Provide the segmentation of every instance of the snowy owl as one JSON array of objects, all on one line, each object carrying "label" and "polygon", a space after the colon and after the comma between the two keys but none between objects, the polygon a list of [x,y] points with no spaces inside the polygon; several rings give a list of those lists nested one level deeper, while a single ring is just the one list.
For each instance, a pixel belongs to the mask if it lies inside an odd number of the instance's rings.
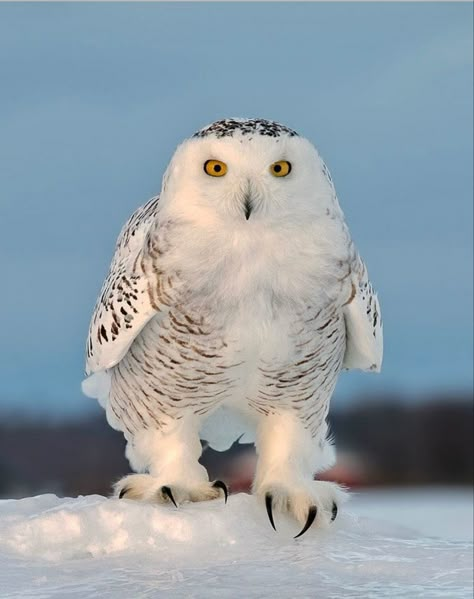
[{"label": "snowy owl", "polygon": [[202,437],[219,450],[229,446],[240,436],[255,440],[258,459],[252,491],[266,507],[272,527],[276,511],[288,513],[303,525],[298,537],[312,525],[326,527],[333,521],[346,494],[337,484],[314,480],[314,475],[334,463],[334,454],[326,421],[331,396],[341,369],[380,370],[382,358],[382,326],[379,304],[362,261],[350,237],[329,171],[312,144],[287,126],[263,119],[225,119],[204,127],[178,147],[164,175],[161,193],[134,212],[120,233],[109,272],[93,312],[87,343],[85,393],[100,400],[110,425],[124,433],[127,443],[126,455],[134,472],[115,484],[116,497],[173,504],[227,497],[227,486],[221,481],[211,481],[200,461]]}]

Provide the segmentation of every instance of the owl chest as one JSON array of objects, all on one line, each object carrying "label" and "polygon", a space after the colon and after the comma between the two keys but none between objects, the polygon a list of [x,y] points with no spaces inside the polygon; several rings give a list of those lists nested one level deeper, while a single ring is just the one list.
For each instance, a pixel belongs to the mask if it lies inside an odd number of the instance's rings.
[{"label": "owl chest", "polygon": [[244,244],[241,239],[234,243],[221,239],[215,240],[215,244],[204,249],[197,246],[195,250],[188,253],[181,263],[180,278],[182,285],[180,292],[181,300],[193,310],[212,312],[214,319],[223,318],[229,326],[231,320],[266,322],[274,320],[288,307],[293,312],[310,302],[322,303],[321,292],[325,293],[333,284],[325,274],[332,269],[317,256],[312,245],[303,243],[304,251],[284,237],[259,242],[253,237]]},{"label": "owl chest", "polygon": [[238,410],[265,413],[279,405],[283,407],[309,401],[318,402],[320,397],[330,395],[342,363],[345,341],[343,320],[337,310],[331,307],[323,309],[310,305],[299,311],[284,309],[269,312],[266,307],[249,313],[240,312],[229,319],[196,303],[172,305],[168,313],[152,320],[138,337],[124,361],[125,365],[124,378],[129,377],[130,373],[155,393],[157,400],[175,408],[190,408],[203,417],[220,405],[227,405]]},{"label": "owl chest", "polygon": [[[225,379],[230,388],[236,385],[241,391],[255,389],[265,377],[264,370],[275,367],[281,372],[302,360],[311,360],[311,368],[317,369],[316,356],[324,356],[326,343],[332,346],[334,335],[340,340],[340,331],[333,333],[333,327],[340,329],[340,317],[330,297],[334,294],[337,277],[327,275],[333,265],[321,260],[311,241],[303,239],[300,244],[290,243],[287,235],[259,241],[253,237],[242,240],[210,239],[205,246],[190,243],[180,257],[166,266],[165,270],[179,272],[179,285],[174,286],[170,310],[150,332],[150,343],[157,351],[156,368],[164,369],[163,361],[170,359],[174,373],[183,371],[187,379],[195,361],[206,364],[205,372],[213,373],[217,380]],[[227,376],[217,377],[219,371]],[[327,341],[326,334],[332,335]]]},{"label": "owl chest", "polygon": [[[304,371],[309,368],[314,371],[328,364],[326,357],[330,356],[331,365],[335,365],[344,349],[345,329],[341,311],[331,302],[323,306],[310,302],[303,304],[276,296],[273,290],[264,289],[249,298],[244,297],[235,302],[214,304],[198,301],[180,304],[172,309],[160,328],[162,334],[155,338],[163,349],[169,352],[173,344],[183,367],[190,366],[189,359],[194,359],[227,372],[229,376],[243,384],[252,386],[263,380],[268,369],[289,372],[296,366]],[[164,337],[163,331],[169,332],[169,338]],[[307,368],[299,367],[303,364],[307,364]]]}]

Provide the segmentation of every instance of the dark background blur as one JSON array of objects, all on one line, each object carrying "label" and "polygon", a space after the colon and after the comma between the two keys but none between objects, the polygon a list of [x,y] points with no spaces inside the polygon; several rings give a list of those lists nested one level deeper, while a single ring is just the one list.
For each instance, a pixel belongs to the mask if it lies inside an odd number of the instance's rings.
[{"label": "dark background blur", "polygon": [[[80,394],[84,344],[91,310],[110,260],[116,236],[131,211],[160,190],[162,173],[178,142],[206,123],[227,116],[260,116],[282,121],[314,141],[331,170],[348,223],[380,295],[385,325],[386,350],[383,374],[346,373],[342,376],[332,404],[331,423],[339,454],[338,465],[326,476],[354,485],[466,484],[472,482],[472,295],[472,94],[472,3],[264,3],[258,4],[50,3],[1,3],[0,8],[0,280],[0,495],[9,498],[49,491],[68,495],[109,492],[111,481],[128,471],[121,435],[108,427],[98,404]],[[254,458],[251,446],[236,446],[226,455],[206,450],[203,459],[214,475],[230,481],[234,490],[248,487]]]}]

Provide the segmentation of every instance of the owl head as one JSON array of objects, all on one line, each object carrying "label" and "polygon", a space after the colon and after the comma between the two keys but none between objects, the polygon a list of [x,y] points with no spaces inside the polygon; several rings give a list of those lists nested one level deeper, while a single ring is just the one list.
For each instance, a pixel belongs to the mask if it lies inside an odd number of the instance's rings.
[{"label": "owl head", "polygon": [[178,147],[165,173],[161,198],[162,209],[184,217],[223,223],[237,227],[252,227],[291,216],[303,219],[318,217],[337,207],[334,187],[328,170],[313,145],[290,128],[272,121],[260,119],[223,119],[202,128]]}]

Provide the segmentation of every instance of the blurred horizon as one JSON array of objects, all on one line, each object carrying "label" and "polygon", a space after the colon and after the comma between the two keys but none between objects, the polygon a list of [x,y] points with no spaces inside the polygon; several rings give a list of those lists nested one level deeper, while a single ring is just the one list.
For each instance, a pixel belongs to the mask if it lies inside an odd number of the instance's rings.
[{"label": "blurred horizon", "polygon": [[362,398],[397,397],[399,402],[426,401],[443,394],[470,396],[473,384],[472,243],[473,141],[472,4],[430,3],[163,4],[159,3],[64,4],[0,3],[0,128],[0,267],[3,277],[0,311],[0,415],[7,416],[80,417],[99,410],[94,401],[80,395],[85,341],[92,308],[109,265],[118,231],[134,209],[160,190],[162,173],[177,145],[202,125],[227,116],[259,116],[283,122],[313,141],[329,166],[351,231],[380,297],[385,329],[385,356],[382,374],[342,373],[332,406],[342,408]]}]

